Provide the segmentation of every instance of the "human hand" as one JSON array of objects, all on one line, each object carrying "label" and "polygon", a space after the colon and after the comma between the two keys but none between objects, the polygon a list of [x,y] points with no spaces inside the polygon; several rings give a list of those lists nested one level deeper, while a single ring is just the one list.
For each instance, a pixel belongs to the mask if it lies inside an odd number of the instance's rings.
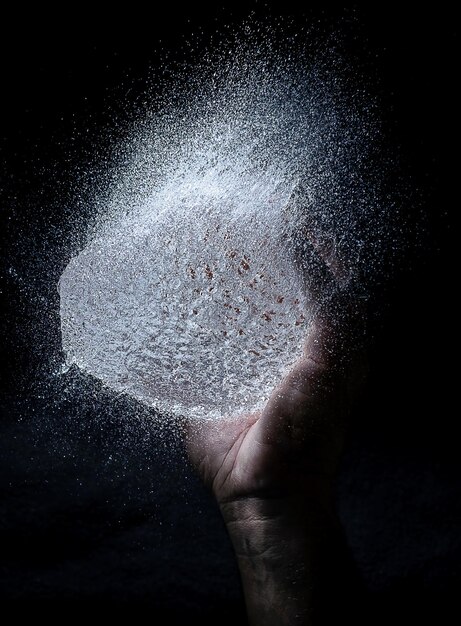
[{"label": "human hand", "polygon": [[295,498],[319,482],[330,483],[335,474],[342,447],[355,367],[344,368],[344,359],[336,360],[339,347],[338,341],[325,321],[317,320],[306,342],[304,353],[273,392],[263,411],[215,421],[190,424],[188,454],[204,481],[212,490],[223,511],[233,502],[248,499],[266,500]]},{"label": "human hand", "polygon": [[360,350],[353,350],[346,324],[341,329],[326,316],[318,316],[306,343],[304,354],[276,388],[263,411],[190,426],[188,446],[190,458],[205,482],[213,491],[229,531],[239,563],[251,624],[310,624],[325,623],[317,615],[324,615],[324,595],[336,577],[329,574],[330,567],[342,570],[345,552],[333,504],[334,479],[343,446],[348,412],[360,378],[361,366]]}]

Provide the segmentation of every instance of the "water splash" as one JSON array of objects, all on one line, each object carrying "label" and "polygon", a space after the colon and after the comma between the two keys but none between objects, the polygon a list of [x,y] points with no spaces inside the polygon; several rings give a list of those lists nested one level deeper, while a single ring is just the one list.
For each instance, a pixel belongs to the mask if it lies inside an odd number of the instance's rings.
[{"label": "water splash", "polygon": [[248,34],[245,42],[223,50],[202,64],[162,105],[155,115],[148,115],[139,123],[132,143],[123,148],[127,163],[111,189],[111,198],[90,243],[68,265],[59,282],[63,347],[67,365],[74,364],[110,386],[166,413],[211,418],[261,409],[280,377],[299,356],[317,306],[335,290],[366,284],[365,277],[376,272],[385,211],[375,185],[371,185],[373,143],[378,135],[369,100],[342,80],[337,70],[324,62],[308,64],[293,48],[275,51]]}]

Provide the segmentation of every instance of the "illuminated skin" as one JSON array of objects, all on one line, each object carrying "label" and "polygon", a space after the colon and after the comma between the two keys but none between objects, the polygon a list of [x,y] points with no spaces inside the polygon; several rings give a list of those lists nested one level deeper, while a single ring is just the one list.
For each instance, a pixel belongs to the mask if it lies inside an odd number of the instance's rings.
[{"label": "illuminated skin", "polygon": [[314,625],[328,623],[331,605],[343,601],[341,594],[351,596],[347,589],[350,571],[347,553],[333,505],[334,480],[343,445],[346,418],[361,375],[360,356],[356,354],[346,360],[345,354],[351,354],[351,342],[347,347],[327,320],[319,318],[307,342],[304,355],[275,390],[262,412],[207,424],[202,428],[194,422],[190,427],[189,444],[190,458],[205,482],[213,491],[225,521],[238,560],[250,624],[254,626],[291,624]]}]

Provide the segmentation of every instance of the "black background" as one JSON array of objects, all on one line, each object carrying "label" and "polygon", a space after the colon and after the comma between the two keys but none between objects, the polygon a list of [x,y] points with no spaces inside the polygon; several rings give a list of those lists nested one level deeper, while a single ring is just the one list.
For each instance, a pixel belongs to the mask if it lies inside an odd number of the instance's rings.
[{"label": "black background", "polygon": [[[150,622],[201,617],[204,623],[244,621],[243,606],[237,573],[225,531],[211,499],[189,469],[173,431],[151,427],[149,415],[122,398],[116,398],[74,371],[63,377],[52,376],[60,360],[57,280],[75,249],[77,227],[85,217],[91,190],[78,172],[96,170],[123,132],[135,104],[142,102],[148,76],[156,76],[162,47],[180,58],[183,39],[203,29],[203,40],[224,24],[238,23],[250,10],[220,7],[214,8],[169,6],[147,12],[132,8],[98,17],[80,7],[68,7],[66,14],[20,11],[1,19],[1,112],[0,116],[3,328],[2,422],[0,428],[0,599],[18,611],[31,608],[53,620],[72,614],[105,611],[108,616],[146,612]],[[352,430],[338,489],[339,508],[353,554],[376,601],[377,617],[397,623],[427,619],[440,623],[456,609],[455,594],[461,582],[459,458],[455,377],[451,363],[456,361],[454,239],[456,131],[454,49],[454,16],[432,8],[402,11],[402,6],[344,11],[271,4],[273,13],[293,14],[301,22],[326,28],[340,19],[350,56],[357,56],[379,95],[389,137],[401,146],[403,174],[416,191],[412,201],[425,207],[427,232],[419,252],[409,256],[383,303],[382,325],[371,356],[370,381]],[[256,14],[269,13],[271,8],[255,3]]]}]

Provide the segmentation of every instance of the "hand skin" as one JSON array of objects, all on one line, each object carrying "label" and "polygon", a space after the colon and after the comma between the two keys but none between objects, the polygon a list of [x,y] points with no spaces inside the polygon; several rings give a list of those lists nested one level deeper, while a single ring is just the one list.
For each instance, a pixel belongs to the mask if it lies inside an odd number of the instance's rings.
[{"label": "hand skin", "polygon": [[317,321],[305,347],[305,353],[276,389],[262,412],[189,426],[188,454],[200,475],[215,495],[235,550],[241,576],[249,622],[252,626],[301,625],[317,626],[333,623],[339,614],[342,620],[354,617],[349,606],[356,603],[354,586],[355,574],[335,512],[333,498],[335,476],[343,446],[347,416],[357,377],[357,359],[352,363],[343,358],[347,350],[328,323]]}]

